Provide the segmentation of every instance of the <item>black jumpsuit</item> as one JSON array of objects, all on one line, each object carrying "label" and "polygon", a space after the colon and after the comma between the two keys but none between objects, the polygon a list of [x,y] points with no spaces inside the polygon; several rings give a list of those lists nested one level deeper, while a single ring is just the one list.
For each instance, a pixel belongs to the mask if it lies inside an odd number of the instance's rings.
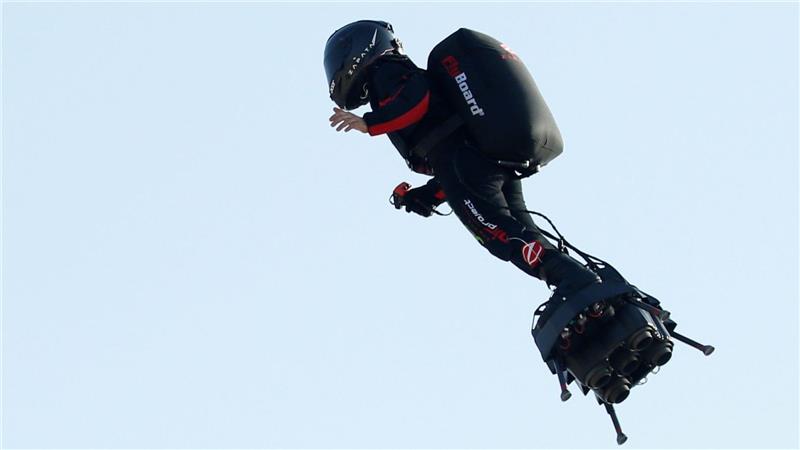
[{"label": "black jumpsuit", "polygon": [[432,87],[424,72],[403,56],[389,55],[382,58],[371,67],[368,76],[368,88],[372,111],[363,115],[370,135],[387,134],[412,170],[435,176],[424,188],[445,198],[456,215],[483,247],[500,259],[511,262],[525,272],[555,286],[564,294],[598,280],[596,275],[573,259],[561,252],[545,238],[527,212],[520,181],[512,169],[501,167],[482,155],[461,129],[443,139],[423,158],[414,153],[414,146],[453,114]]}]

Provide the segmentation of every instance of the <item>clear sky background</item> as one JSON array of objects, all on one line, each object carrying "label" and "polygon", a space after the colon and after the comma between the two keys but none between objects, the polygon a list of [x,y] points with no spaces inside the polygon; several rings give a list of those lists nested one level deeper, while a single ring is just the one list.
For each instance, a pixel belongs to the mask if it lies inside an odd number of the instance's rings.
[{"label": "clear sky background", "polygon": [[712,358],[678,343],[673,360],[617,408],[631,448],[798,447],[798,4],[641,3],[419,4],[29,4],[7,1],[2,8],[3,67],[2,443],[5,448],[262,448],[274,447],[615,448],[613,428],[603,408],[574,388],[570,402],[560,402],[557,382],[543,364],[529,332],[533,309],[549,296],[545,285],[484,251],[454,217],[425,219],[394,210],[386,201],[397,182],[424,183],[424,177],[410,173],[385,137],[334,133],[326,121],[332,111],[321,61],[325,40],[338,26],[364,17],[391,21],[411,57],[423,66],[430,47],[461,25],[489,33],[508,43],[525,60],[556,117],[566,142],[565,154],[524,184],[529,206],[550,215],[572,242],[614,264],[631,282],[660,299],[672,311],[682,333],[718,347]]}]

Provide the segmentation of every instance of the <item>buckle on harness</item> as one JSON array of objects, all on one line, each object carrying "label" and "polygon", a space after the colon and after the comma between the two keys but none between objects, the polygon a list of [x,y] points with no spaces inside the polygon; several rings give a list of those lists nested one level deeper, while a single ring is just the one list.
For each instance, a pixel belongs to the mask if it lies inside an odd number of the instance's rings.
[{"label": "buckle on harness", "polygon": [[523,162],[500,160],[493,161],[500,167],[508,168],[514,170],[519,178],[524,178],[532,175],[538,172],[541,166],[538,164],[532,164],[532,160],[523,161]]}]

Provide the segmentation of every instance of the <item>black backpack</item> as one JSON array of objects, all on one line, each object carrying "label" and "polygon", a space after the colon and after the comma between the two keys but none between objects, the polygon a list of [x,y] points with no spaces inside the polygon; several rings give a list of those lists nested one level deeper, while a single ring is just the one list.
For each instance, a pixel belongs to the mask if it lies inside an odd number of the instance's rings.
[{"label": "black backpack", "polygon": [[532,77],[517,55],[504,44],[489,36],[466,28],[461,28],[434,47],[429,56],[427,71],[431,80],[457,115],[457,121],[463,123],[471,139],[484,155],[516,168],[536,170],[538,166],[543,166],[559,155],[563,149],[563,141],[554,119]]}]

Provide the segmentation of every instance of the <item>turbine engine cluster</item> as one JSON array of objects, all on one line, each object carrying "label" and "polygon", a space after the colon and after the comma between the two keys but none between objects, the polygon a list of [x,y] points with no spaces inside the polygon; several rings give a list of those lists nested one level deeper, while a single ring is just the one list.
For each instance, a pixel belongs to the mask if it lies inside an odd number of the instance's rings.
[{"label": "turbine engine cluster", "polygon": [[561,398],[564,402],[572,396],[566,386],[575,382],[584,394],[593,392],[599,404],[604,405],[615,426],[618,444],[624,443],[628,438],[622,431],[613,406],[627,399],[633,387],[644,384],[649,374],[656,372],[671,360],[675,340],[685,343],[709,355],[714,351],[713,347],[696,342],[676,332],[676,324],[657,299],[646,294],[627,282],[615,269],[606,263],[601,265],[595,263],[586,265],[603,280],[566,297],[554,292],[553,296],[534,313],[533,337],[545,363],[558,378],[561,388]]}]

